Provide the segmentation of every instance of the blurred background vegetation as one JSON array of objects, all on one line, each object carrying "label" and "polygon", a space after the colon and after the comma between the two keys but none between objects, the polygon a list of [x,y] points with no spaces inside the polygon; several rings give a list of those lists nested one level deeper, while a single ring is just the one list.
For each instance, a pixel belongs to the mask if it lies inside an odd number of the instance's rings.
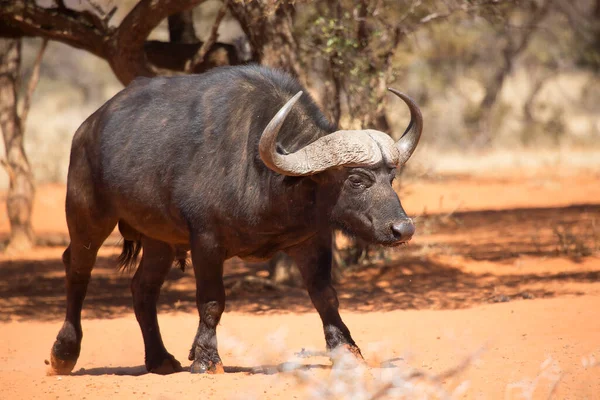
[{"label": "blurred background vegetation", "polygon": [[[214,66],[257,62],[289,70],[306,86],[328,116],[343,128],[372,127],[386,131],[398,139],[409,117],[402,104],[385,90],[390,86],[408,93],[422,108],[426,125],[420,147],[403,173],[424,174],[434,171],[460,171],[509,165],[545,164],[556,167],[557,159],[564,163],[597,165],[600,124],[600,0],[445,0],[326,0],[317,2],[278,0],[181,1],[43,0],[35,1],[0,1],[0,37],[23,40],[18,92],[21,103],[27,99],[27,83],[44,37],[50,40],[41,60],[39,82],[32,96],[23,143],[35,183],[66,182],[71,137],[82,122],[134,76],[196,72],[202,72]],[[147,23],[148,33],[123,26],[137,10],[141,21],[161,21]],[[0,174],[0,187],[9,187],[9,174]],[[129,54],[141,55],[137,61],[126,60]]]},{"label": "blurred background vegetation", "polygon": [[[492,1],[481,4],[470,1],[450,3],[439,1],[350,1],[294,2],[293,34],[297,45],[297,56],[304,82],[330,115],[346,128],[353,126],[373,126],[386,129],[387,121],[377,121],[377,114],[383,109],[392,135],[399,135],[407,117],[400,103],[378,86],[392,86],[410,94],[422,107],[426,123],[422,146],[440,151],[459,150],[571,147],[588,148],[600,142],[600,32],[598,28],[600,1],[539,0],[510,2]],[[85,51],[52,40],[43,56],[39,85],[33,96],[25,143],[37,182],[65,182],[71,137],[81,122],[123,86],[105,61]],[[219,28],[218,42],[235,44],[243,59],[250,45],[238,21],[228,12]],[[193,14],[195,31],[201,42],[208,37],[222,2],[209,0],[196,7]],[[41,39],[24,39],[22,75],[29,76]],[[429,151],[421,149],[409,165],[433,167]],[[169,41],[168,23],[164,20],[152,33],[148,39]],[[112,21],[121,20],[137,1],[122,1]],[[75,9],[95,10],[89,1],[72,1]],[[96,1],[105,11],[118,2]],[[1,174],[0,184],[6,188],[9,176]],[[329,103],[330,92],[338,98]]]}]

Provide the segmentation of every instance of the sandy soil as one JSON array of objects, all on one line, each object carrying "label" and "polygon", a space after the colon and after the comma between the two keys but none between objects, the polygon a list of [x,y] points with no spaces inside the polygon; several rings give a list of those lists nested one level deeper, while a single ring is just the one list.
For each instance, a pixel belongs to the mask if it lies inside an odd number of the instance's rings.
[{"label": "sandy soil", "polygon": [[[242,275],[266,273],[264,264],[245,264],[235,259],[226,265],[227,308],[219,330],[219,349],[227,370],[224,376],[197,376],[184,372],[165,377],[144,373],[142,337],[131,309],[130,274],[115,271],[114,260],[119,249],[109,246],[101,250],[84,309],[84,337],[81,357],[72,376],[57,377],[45,375],[50,347],[62,323],[64,304],[64,273],[60,258],[62,247],[40,247],[24,255],[0,255],[0,399],[58,398],[89,399],[122,398],[158,399],[235,398],[326,398],[370,398],[389,381],[401,387],[391,395],[454,392],[457,398],[480,399],[525,398],[595,399],[600,390],[600,174],[562,170],[560,176],[544,172],[526,175],[514,170],[487,176],[470,177],[459,176],[405,181],[400,189],[404,206],[410,214],[418,216],[418,234],[411,244],[380,260],[375,253],[370,262],[347,270],[338,285],[342,314],[367,359],[367,366],[346,370],[332,369],[330,360],[322,352],[324,345],[320,321],[302,288],[280,291],[236,284]],[[159,315],[163,337],[168,348],[184,365],[197,323],[193,273],[172,270],[162,292]],[[33,223],[42,240],[63,242],[66,231],[63,212],[64,186],[56,185],[39,188]],[[0,221],[0,236],[6,236],[8,227],[5,215]]]}]

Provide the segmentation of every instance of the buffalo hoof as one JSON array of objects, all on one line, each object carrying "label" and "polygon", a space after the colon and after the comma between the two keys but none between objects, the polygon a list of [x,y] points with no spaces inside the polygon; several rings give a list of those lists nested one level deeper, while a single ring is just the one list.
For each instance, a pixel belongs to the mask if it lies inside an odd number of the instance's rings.
[{"label": "buffalo hoof", "polygon": [[71,373],[75,366],[77,360],[63,360],[59,358],[52,352],[50,359],[50,365],[46,372],[47,376],[60,375],[67,375]]},{"label": "buffalo hoof", "polygon": [[65,325],[61,330],[51,349],[50,366],[47,372],[48,375],[67,375],[71,373],[75,366],[80,353],[80,342],[78,342],[73,328],[69,325]]},{"label": "buffalo hoof", "polygon": [[358,346],[346,344],[340,346],[352,354],[358,361],[364,361],[364,358]]},{"label": "buffalo hoof", "polygon": [[337,347],[331,351],[330,356],[334,368],[338,368],[347,369],[358,367],[360,365],[367,365],[362,355],[360,350],[357,346],[348,344],[344,344]]},{"label": "buffalo hoof", "polygon": [[183,371],[183,369],[179,361],[177,361],[171,354],[167,358],[163,359],[161,363],[155,366],[147,366],[147,370],[151,373],[162,375],[166,375]]},{"label": "buffalo hoof", "polygon": [[222,364],[220,361],[216,362],[211,361],[205,362],[199,360],[195,360],[190,367],[190,373],[203,374],[203,373],[214,374],[222,374],[225,372]]}]

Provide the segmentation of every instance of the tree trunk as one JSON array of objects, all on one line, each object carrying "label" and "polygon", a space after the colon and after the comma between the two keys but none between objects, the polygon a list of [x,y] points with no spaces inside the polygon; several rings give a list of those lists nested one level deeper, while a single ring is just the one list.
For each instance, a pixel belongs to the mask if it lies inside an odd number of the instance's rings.
[{"label": "tree trunk", "polygon": [[[595,39],[593,42],[592,51],[593,51],[600,55],[600,0],[596,0],[594,12],[594,16],[593,20],[594,22],[593,29],[595,29]],[[596,67],[600,67],[600,60],[597,60]]]},{"label": "tree trunk", "polygon": [[23,122],[19,116],[17,108],[17,100],[21,55],[21,39],[0,39],[0,122],[5,146],[6,158],[3,162],[9,176],[9,188],[7,196],[7,211],[11,229],[7,250],[12,251],[22,251],[31,248],[34,242],[34,236],[31,222],[32,208],[35,190],[31,168],[28,160],[25,154],[23,140]]},{"label": "tree trunk", "polygon": [[252,48],[253,60],[270,67],[282,69],[299,78],[301,82],[305,84],[305,77],[298,61],[298,45],[293,33],[293,26],[295,11],[292,1],[286,0],[273,3],[263,0],[258,0],[251,2],[242,2],[234,1],[229,3],[229,8],[233,16],[237,19],[248,38]]},{"label": "tree trunk", "polygon": [[[306,78],[302,72],[297,58],[298,46],[293,35],[293,27],[294,9],[293,2],[285,0],[276,4],[263,0],[259,0],[251,2],[243,2],[233,1],[229,3],[229,8],[233,16],[237,19],[248,38],[252,48],[253,60],[263,65],[281,69],[299,78],[302,83],[306,84]],[[276,283],[299,287],[303,284],[299,271],[292,259],[283,253],[279,253],[270,260],[269,265],[270,278]]]},{"label": "tree trunk", "polygon": [[541,22],[547,15],[553,0],[547,0],[541,6],[531,5],[538,8],[532,10],[528,19],[520,30],[516,30],[517,34],[513,35],[512,31],[513,27],[508,25],[504,27],[503,33],[507,38],[507,46],[502,50],[503,60],[502,64],[488,84],[485,96],[480,105],[479,122],[479,132],[475,135],[474,140],[475,147],[482,147],[489,144],[492,138],[491,133],[491,120],[494,108],[505,81],[512,71],[515,60],[527,47],[533,35],[537,30]]},{"label": "tree trunk", "polygon": [[170,42],[175,43],[196,43],[199,41],[196,34],[193,22],[193,10],[189,10],[174,14],[168,17],[168,25]]}]

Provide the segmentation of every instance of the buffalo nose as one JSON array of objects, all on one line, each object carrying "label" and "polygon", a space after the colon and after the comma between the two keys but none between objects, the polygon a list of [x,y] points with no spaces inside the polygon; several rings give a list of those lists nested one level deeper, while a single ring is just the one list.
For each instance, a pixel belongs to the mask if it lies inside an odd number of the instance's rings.
[{"label": "buffalo nose", "polygon": [[411,219],[407,219],[395,222],[391,225],[391,229],[394,236],[397,240],[406,241],[410,240],[415,232],[415,227]]}]

